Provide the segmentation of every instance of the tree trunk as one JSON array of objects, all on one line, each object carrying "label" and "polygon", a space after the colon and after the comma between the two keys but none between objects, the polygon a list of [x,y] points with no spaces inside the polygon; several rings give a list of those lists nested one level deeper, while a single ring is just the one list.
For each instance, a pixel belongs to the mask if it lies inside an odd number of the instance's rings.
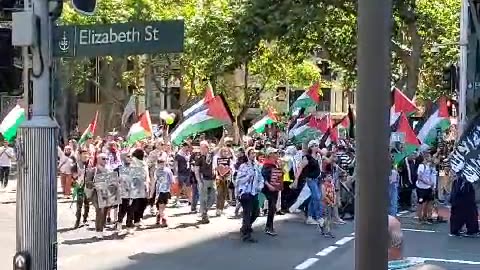
[{"label": "tree trunk", "polygon": [[418,86],[421,61],[421,57],[423,42],[418,32],[418,28],[416,14],[416,9],[415,2],[400,1],[396,1],[395,4],[398,5],[400,17],[407,27],[406,32],[410,38],[411,46],[411,52],[404,52],[399,54],[400,58],[404,63],[407,69],[407,86],[404,90],[405,95],[410,98],[414,97]]},{"label": "tree trunk", "polygon": [[416,22],[413,22],[408,25],[408,31],[411,38],[412,46],[412,50],[410,58],[407,64],[407,86],[405,90],[405,94],[410,98],[414,98],[418,85],[419,81],[419,77],[421,62],[421,58],[423,43],[421,38],[418,33],[417,26]]},{"label": "tree trunk", "polygon": [[239,136],[245,133],[244,127],[243,124],[243,120],[245,120],[246,115],[248,111],[250,103],[250,98],[248,94],[248,90],[249,84],[248,85],[249,71],[248,64],[249,64],[248,60],[246,60],[244,66],[244,87],[243,104],[240,111],[235,120],[235,123],[239,132]]}]

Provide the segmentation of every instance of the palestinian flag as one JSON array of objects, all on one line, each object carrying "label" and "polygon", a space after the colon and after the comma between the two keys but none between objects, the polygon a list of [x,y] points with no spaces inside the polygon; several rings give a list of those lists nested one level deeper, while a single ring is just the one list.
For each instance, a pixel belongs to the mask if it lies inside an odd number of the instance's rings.
[{"label": "palestinian flag", "polygon": [[204,103],[205,109],[201,111],[197,112],[186,119],[171,133],[171,139],[173,144],[178,145],[182,144],[188,137],[202,132],[223,126],[227,124],[231,124],[233,117],[222,95],[218,95]]},{"label": "palestinian flag", "polygon": [[392,104],[393,102],[390,112],[390,125],[393,125],[398,119],[402,113],[405,113],[407,116],[413,113],[417,110],[417,108],[412,100],[411,100],[401,91],[397,88],[394,88],[391,93],[392,95]]},{"label": "palestinian flag", "polygon": [[344,134],[341,136],[345,136],[345,138],[350,137],[351,123],[349,115],[347,115],[343,117],[340,122],[336,124],[336,128],[337,136],[340,134]]},{"label": "palestinian flag", "polygon": [[3,136],[4,140],[7,140],[8,142],[12,142],[16,136],[19,127],[25,120],[25,112],[24,108],[23,108],[18,105],[16,105],[6,116],[0,125],[0,132]]},{"label": "palestinian flag", "polygon": [[184,119],[188,118],[197,113],[206,109],[206,107],[205,107],[207,102],[214,98],[214,95],[213,90],[210,84],[211,83],[209,83],[206,88],[204,98],[199,101],[191,107],[184,111],[183,114]]},{"label": "palestinian flag", "polygon": [[310,114],[310,115],[298,122],[289,132],[289,138],[297,142],[305,142],[312,139],[320,137],[323,134],[328,131],[329,127],[329,115],[324,116],[320,118],[314,116]]},{"label": "palestinian flag", "polygon": [[151,138],[153,135],[153,126],[152,128],[151,118],[148,110],[147,109],[140,117],[139,121],[131,126],[131,127],[127,136],[127,141],[129,145],[131,145],[138,141],[140,141],[147,138]]},{"label": "palestinian flag", "polygon": [[420,142],[412,128],[409,123],[405,113],[401,113],[399,118],[398,125],[396,132],[403,133],[404,135],[404,143],[402,151],[399,153],[394,154],[394,164],[397,165],[405,158],[415,152],[420,146]]},{"label": "palestinian flag", "polygon": [[80,145],[84,144],[87,140],[93,138],[96,129],[98,117],[98,111],[97,111],[94,118],[90,124],[88,126],[82,135],[78,142],[79,146]]},{"label": "palestinian flag", "polygon": [[258,133],[262,133],[265,131],[265,127],[268,125],[279,122],[278,121],[278,117],[277,117],[275,112],[271,109],[269,109],[267,115],[266,115],[258,121],[249,129],[249,133],[255,132]]},{"label": "palestinian flag", "polygon": [[297,99],[292,105],[291,107],[291,111],[295,111],[299,109],[300,108],[307,108],[315,106],[320,103],[320,97],[319,93],[320,89],[320,85],[318,82],[313,85],[307,90],[299,97]]},{"label": "palestinian flag", "polygon": [[437,140],[438,132],[444,133],[450,126],[450,121],[447,104],[447,101],[445,97],[442,97],[438,99],[435,109],[434,107],[433,112],[426,121],[420,129],[418,133],[418,137],[423,144],[428,146],[432,146]]}]

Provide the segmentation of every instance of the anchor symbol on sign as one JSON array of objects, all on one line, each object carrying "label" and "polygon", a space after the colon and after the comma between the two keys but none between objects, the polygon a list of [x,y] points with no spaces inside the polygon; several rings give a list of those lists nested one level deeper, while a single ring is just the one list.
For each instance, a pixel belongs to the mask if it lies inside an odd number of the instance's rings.
[{"label": "anchor symbol on sign", "polygon": [[69,42],[68,40],[66,31],[64,31],[63,34],[63,36],[59,43],[59,47],[61,51],[66,52],[69,48]]}]

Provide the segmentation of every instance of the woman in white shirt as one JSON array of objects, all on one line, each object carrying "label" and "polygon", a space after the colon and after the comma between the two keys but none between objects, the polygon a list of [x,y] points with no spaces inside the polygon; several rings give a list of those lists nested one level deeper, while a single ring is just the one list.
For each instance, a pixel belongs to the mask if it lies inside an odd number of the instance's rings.
[{"label": "woman in white shirt", "polygon": [[416,184],[417,190],[418,204],[417,211],[417,215],[420,223],[428,223],[428,218],[433,204],[434,198],[433,189],[435,185],[433,178],[434,170],[432,170],[431,162],[431,158],[428,153],[421,156],[420,155],[418,161],[419,165],[417,171],[417,175],[418,175]]}]

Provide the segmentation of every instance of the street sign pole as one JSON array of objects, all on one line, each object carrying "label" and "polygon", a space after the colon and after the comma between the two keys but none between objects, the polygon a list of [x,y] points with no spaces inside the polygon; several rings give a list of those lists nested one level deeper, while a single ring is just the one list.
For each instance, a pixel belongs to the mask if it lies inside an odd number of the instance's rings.
[{"label": "street sign pole", "polygon": [[461,0],[460,28],[460,48],[459,71],[459,89],[458,102],[459,108],[458,135],[457,133],[459,139],[462,134],[466,124],[466,116],[467,112],[466,108],[467,98],[467,68],[468,46],[467,48],[468,40],[469,17],[468,6],[468,0]]},{"label": "street sign pole", "polygon": [[57,221],[57,175],[56,171],[57,163],[57,136],[58,130],[56,122],[51,118],[50,87],[51,82],[50,71],[52,54],[50,46],[51,40],[50,21],[48,6],[49,2],[44,0],[33,0],[33,10],[38,21],[35,31],[40,31],[40,37],[32,47],[33,60],[32,65],[33,98],[32,111],[32,117],[21,126],[17,135],[17,148],[19,176],[17,189],[16,232],[17,243],[16,248],[17,252],[25,252],[31,257],[31,270],[48,270],[57,269],[57,245],[56,241]]},{"label": "street sign pole", "polygon": [[355,226],[355,270],[386,270],[388,257],[388,221],[387,216],[388,194],[388,176],[390,168],[389,145],[390,128],[389,123],[390,89],[390,44],[392,20],[392,0],[360,0],[358,4],[358,49],[357,53],[359,82],[357,92],[357,121],[356,135],[358,159],[357,168],[358,181],[356,197]]}]

